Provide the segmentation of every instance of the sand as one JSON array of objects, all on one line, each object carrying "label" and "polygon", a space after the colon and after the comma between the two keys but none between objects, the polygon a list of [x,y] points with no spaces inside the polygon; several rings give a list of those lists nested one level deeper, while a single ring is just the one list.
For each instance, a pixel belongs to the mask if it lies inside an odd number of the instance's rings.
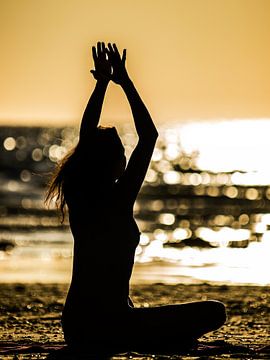
[{"label": "sand", "polygon": [[[228,314],[228,320],[222,328],[200,339],[203,343],[218,341],[237,346],[244,346],[247,352],[235,349],[230,355],[221,349],[222,354],[195,356],[197,355],[167,356],[156,355],[154,359],[226,359],[230,358],[237,359],[270,359],[269,349],[259,350],[270,345],[270,287],[250,286],[236,286],[199,284],[195,285],[174,285],[154,284],[152,285],[133,285],[131,291],[135,306],[152,306],[177,303],[196,300],[216,299],[225,303]],[[45,348],[62,346],[64,343],[60,320],[61,313],[68,286],[64,284],[0,284],[0,352],[9,345],[13,348],[6,354],[0,355],[0,359],[46,359],[48,354],[37,348],[32,348],[33,353],[29,354],[29,348],[21,349],[21,354],[16,355],[15,345],[32,345],[41,344]],[[128,354],[113,356],[115,360],[135,358],[140,360],[153,359],[151,355]],[[171,328],[165,331],[173,331]]]}]

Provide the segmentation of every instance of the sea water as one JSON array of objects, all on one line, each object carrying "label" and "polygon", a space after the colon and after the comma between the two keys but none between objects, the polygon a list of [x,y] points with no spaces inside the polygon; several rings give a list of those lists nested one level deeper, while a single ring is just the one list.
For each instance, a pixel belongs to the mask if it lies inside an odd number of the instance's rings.
[{"label": "sea water", "polygon": [[[132,279],[133,283],[140,282],[193,283],[197,282],[270,285],[270,252],[270,172],[267,165],[270,148],[268,140],[270,121],[266,120],[237,120],[209,122],[190,122],[160,126],[159,137],[146,178],[135,205],[135,217],[141,232],[141,240],[136,252],[135,266]],[[61,225],[59,215],[53,207],[47,208],[43,203],[49,175],[55,165],[78,141],[78,128],[2,127],[0,137],[0,268],[1,282],[70,282],[73,242],[67,220]],[[125,125],[119,130],[128,158],[137,141],[133,128]]]}]

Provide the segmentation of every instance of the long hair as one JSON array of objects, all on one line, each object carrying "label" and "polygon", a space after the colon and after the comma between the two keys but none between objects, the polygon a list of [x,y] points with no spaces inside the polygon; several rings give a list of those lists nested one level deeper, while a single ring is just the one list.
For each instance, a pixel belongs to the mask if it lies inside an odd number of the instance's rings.
[{"label": "long hair", "polygon": [[89,139],[83,139],[83,141],[79,141],[78,145],[67,154],[57,165],[48,184],[48,188],[45,197],[45,204],[50,204],[53,200],[57,208],[60,212],[62,216],[61,221],[63,223],[65,216],[65,209],[67,202],[66,185],[72,176],[80,177],[80,174],[88,174],[89,170],[89,166],[91,166],[92,171],[96,178],[90,176],[89,181],[89,185],[100,184],[105,181],[112,181],[114,176],[114,171],[115,165],[119,159],[123,155],[124,149],[122,143],[115,127],[108,127],[98,126]]},{"label": "long hair", "polygon": [[61,216],[61,222],[63,223],[65,215],[65,209],[66,201],[64,193],[64,185],[66,169],[71,159],[75,152],[75,147],[70,152],[66,154],[64,158],[59,162],[51,175],[50,182],[49,180],[47,191],[45,197],[45,204],[51,205],[50,204],[53,200],[57,209],[60,210]]}]

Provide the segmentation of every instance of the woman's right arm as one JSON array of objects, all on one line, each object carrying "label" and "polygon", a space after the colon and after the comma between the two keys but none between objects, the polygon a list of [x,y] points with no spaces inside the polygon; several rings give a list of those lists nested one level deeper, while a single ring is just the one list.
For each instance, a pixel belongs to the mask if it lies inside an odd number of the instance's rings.
[{"label": "woman's right arm", "polygon": [[91,95],[83,115],[80,130],[80,142],[84,142],[87,141],[98,125],[104,100],[106,90],[110,79],[111,71],[111,67],[106,57],[105,44],[98,41],[97,47],[93,46],[92,48],[92,52],[95,68],[95,70],[91,70],[91,72],[97,81],[94,89]]}]

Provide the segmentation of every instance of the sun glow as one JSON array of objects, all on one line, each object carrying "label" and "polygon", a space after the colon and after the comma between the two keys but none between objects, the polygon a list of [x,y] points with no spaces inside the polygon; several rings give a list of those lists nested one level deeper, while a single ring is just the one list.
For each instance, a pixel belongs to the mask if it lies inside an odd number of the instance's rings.
[{"label": "sun glow", "polygon": [[[231,121],[207,122],[198,122],[186,123],[178,128],[181,144],[184,150],[189,153],[193,151],[198,151],[198,155],[197,164],[200,169],[216,172],[241,170],[251,172],[248,176],[240,173],[234,176],[236,185],[247,181],[251,183],[260,179],[263,183],[267,182],[270,183],[270,170],[268,170],[268,155],[270,152],[269,136],[270,132],[270,119],[238,120],[236,119]],[[240,178],[245,176],[245,180]]]}]

